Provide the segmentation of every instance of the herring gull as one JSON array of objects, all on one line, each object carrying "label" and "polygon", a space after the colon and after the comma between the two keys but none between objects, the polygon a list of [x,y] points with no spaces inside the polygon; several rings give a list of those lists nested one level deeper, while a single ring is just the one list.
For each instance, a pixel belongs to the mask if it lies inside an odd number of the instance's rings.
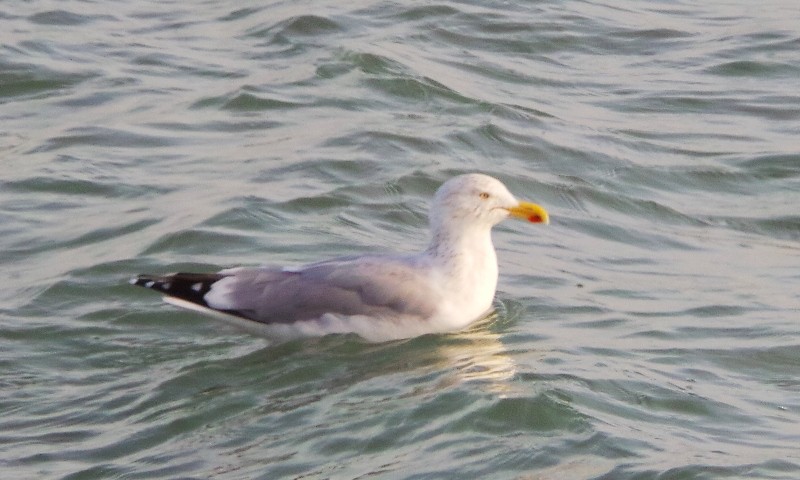
[{"label": "herring gull", "polygon": [[390,255],[370,254],[337,258],[299,267],[241,267],[225,269],[215,273],[179,273],[160,276],[140,275],[131,280],[132,284],[162,292],[165,302],[213,316],[248,332],[280,341],[309,336],[320,336],[335,333],[354,333],[369,341],[380,342],[461,329],[490,313],[498,278],[498,264],[491,237],[491,227],[510,216],[536,223],[548,224],[548,214],[542,206],[517,200],[499,180],[483,174],[466,174],[449,179],[436,192],[430,212],[430,244],[424,252],[408,255]]}]

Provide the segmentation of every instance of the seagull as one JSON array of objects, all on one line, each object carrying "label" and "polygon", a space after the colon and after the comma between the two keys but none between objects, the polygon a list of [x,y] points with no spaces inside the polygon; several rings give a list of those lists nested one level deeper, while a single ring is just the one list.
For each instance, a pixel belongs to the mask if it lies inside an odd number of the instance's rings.
[{"label": "seagull", "polygon": [[491,237],[491,227],[510,217],[543,224],[550,223],[547,211],[537,204],[518,201],[499,180],[486,175],[473,173],[454,177],[444,183],[435,194],[429,216],[430,241],[426,250],[416,254],[398,255],[373,253],[336,258],[298,267],[263,266],[228,268],[215,273],[179,273],[164,275],[138,275],[129,283],[160,292],[170,304],[212,316],[247,332],[280,342],[298,338],[340,334],[356,334],[370,342],[382,342],[409,338],[421,335],[461,330],[490,313],[498,279],[498,263]]}]

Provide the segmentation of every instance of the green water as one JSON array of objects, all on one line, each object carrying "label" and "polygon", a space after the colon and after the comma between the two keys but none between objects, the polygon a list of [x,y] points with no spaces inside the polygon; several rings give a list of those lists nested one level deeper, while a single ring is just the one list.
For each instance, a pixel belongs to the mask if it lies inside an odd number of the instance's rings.
[{"label": "green water", "polygon": [[[800,6],[795,2],[433,2],[88,2],[83,1],[0,3],[0,263],[5,281],[0,289],[0,476],[11,479],[247,478],[796,479],[800,476]],[[427,202],[441,181],[469,170],[488,173],[504,181],[518,197],[546,205],[552,216],[549,228],[508,222],[494,232],[501,272],[495,316],[465,332],[374,345],[340,335],[276,345],[160,303],[156,295],[127,285],[130,275],[269,263],[290,265],[364,251],[413,251],[425,245]]]}]

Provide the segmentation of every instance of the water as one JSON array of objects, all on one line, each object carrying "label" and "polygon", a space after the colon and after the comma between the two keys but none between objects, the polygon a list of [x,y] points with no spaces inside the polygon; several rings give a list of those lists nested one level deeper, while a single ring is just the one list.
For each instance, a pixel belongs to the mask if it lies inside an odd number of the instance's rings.
[{"label": "water", "polygon": [[[450,478],[595,479],[800,478],[800,294],[800,93],[800,9],[796,2],[501,2],[390,3],[386,2],[38,2],[0,3],[0,262],[5,279],[0,298],[0,465],[3,478]],[[265,263],[293,264],[366,250],[414,251],[425,243],[427,201],[441,181],[466,171],[483,171],[502,179],[516,195],[548,206],[553,218],[549,228],[508,222],[494,232],[502,269],[495,315],[466,332],[374,345],[336,336],[275,346],[165,305],[149,292],[126,285],[131,274]]]}]

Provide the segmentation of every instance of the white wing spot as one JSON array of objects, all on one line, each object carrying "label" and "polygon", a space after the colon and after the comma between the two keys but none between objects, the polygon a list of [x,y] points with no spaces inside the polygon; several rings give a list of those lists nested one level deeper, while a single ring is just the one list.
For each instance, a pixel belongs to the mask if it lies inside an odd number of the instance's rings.
[{"label": "white wing spot", "polygon": [[162,284],[162,289],[167,290],[169,290],[171,286],[171,283],[169,282],[164,282],[166,283]]},{"label": "white wing spot", "polygon": [[202,289],[202,284],[203,283],[199,282],[194,284],[191,286],[191,289],[197,292],[200,292]]},{"label": "white wing spot", "polygon": [[155,282],[153,281],[148,281],[143,285],[147,288],[152,288],[155,284]]}]

